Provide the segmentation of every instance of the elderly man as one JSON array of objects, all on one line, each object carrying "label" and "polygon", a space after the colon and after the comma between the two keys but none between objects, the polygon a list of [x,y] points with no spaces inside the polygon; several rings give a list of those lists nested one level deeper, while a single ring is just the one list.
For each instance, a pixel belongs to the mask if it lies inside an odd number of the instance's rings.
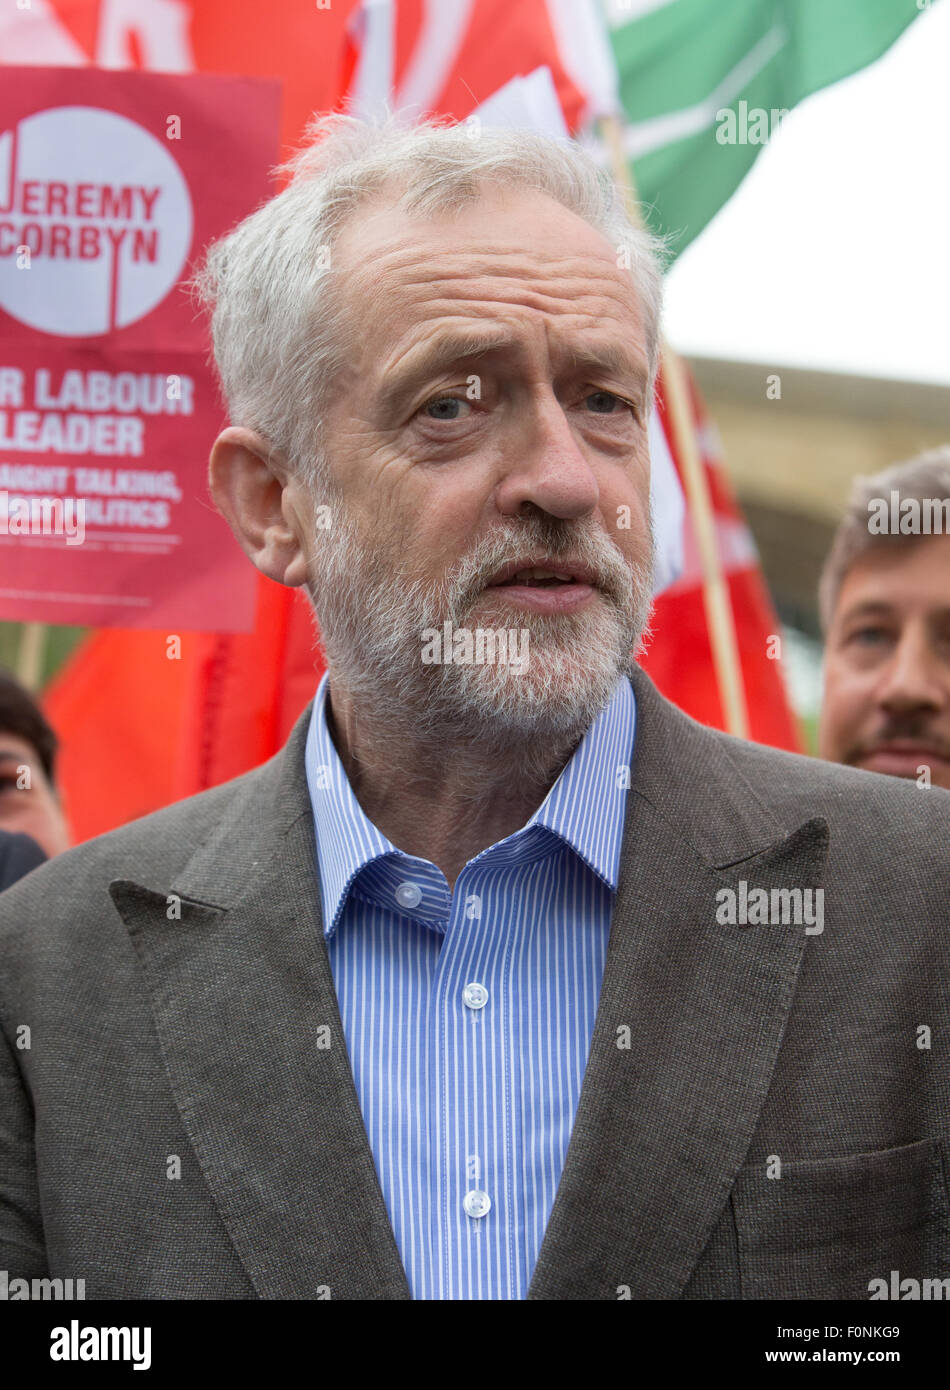
[{"label": "elderly man", "polygon": [[914,780],[924,790],[933,785],[950,789],[950,446],[944,446],[870,476],[857,479],[824,567],[820,588],[820,608],[826,639],[820,745],[822,756],[847,764]]},{"label": "elderly man", "polygon": [[[944,1162],[948,1116],[947,878],[950,798],[742,743],[694,724],[664,701],[632,660],[651,594],[647,418],[656,366],[660,278],[648,238],[625,222],[613,190],[581,150],[524,134],[368,127],[339,118],[321,124],[287,188],[212,250],[202,279],[231,420],[211,451],[211,491],[253,564],[276,582],[307,587],[319,619],[329,670],[283,751],[259,770],[72,851],[10,891],[0,905],[0,993],[5,1031],[0,1258],[21,1277],[48,1271],[86,1278],[87,1296],[356,1299],[867,1297],[891,1269],[918,1281],[945,1272],[950,1254]],[[17,1049],[19,1025],[32,1025],[33,1047]]]}]

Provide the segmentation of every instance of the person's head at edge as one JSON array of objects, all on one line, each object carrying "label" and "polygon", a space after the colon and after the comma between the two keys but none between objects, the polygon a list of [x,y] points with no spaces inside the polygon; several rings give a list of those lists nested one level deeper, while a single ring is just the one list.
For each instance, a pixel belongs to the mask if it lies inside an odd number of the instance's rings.
[{"label": "person's head at edge", "polygon": [[0,829],[32,836],[50,858],[69,847],[69,833],[55,784],[56,735],[30,693],[9,673],[0,670]]},{"label": "person's head at edge", "polygon": [[[662,280],[655,240],[629,222],[611,182],[578,147],[526,133],[431,125],[407,129],[337,117],[317,122],[288,187],[212,249],[196,284],[211,312],[215,353],[232,421],[211,450],[210,483],[215,501],[257,569],[283,585],[305,585],[316,612],[328,666],[332,724],[345,734],[351,778],[384,747],[393,779],[418,780],[423,769],[450,759],[455,793],[475,804],[516,784],[544,788],[621,679],[646,625],[651,602],[652,547],[647,426],[656,373]],[[503,662],[426,664],[420,657],[426,634],[447,624],[456,628],[528,631],[530,657],[523,673]],[[549,578],[523,591],[492,584],[511,567],[538,566],[574,575],[570,611],[542,611]]]},{"label": "person's head at edge", "polygon": [[870,476],[856,479],[846,514],[838,529],[824,567],[819,592],[821,618],[826,635],[823,700],[819,734],[819,754],[827,759],[950,789],[950,446],[944,446]]}]

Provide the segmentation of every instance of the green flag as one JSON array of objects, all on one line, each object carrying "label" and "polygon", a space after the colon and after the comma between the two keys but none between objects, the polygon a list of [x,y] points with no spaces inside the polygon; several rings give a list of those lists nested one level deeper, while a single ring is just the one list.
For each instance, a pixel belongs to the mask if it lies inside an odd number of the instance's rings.
[{"label": "green flag", "polygon": [[679,255],[730,197],[787,111],[808,95],[860,69],[882,55],[931,0],[604,0],[627,122],[626,147],[640,196],[655,230],[671,236],[670,254]]}]

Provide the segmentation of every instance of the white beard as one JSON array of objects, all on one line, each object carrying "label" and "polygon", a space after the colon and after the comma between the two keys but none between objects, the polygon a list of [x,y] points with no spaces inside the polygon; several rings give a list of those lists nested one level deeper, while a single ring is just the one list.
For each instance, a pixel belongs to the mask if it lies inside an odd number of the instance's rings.
[{"label": "white beard", "polygon": [[[537,779],[579,739],[612,696],[645,632],[652,603],[653,535],[647,537],[645,561],[632,568],[602,529],[542,518],[497,530],[475,547],[437,586],[408,581],[362,543],[354,523],[334,506],[332,530],[317,532],[309,591],[318,618],[332,689],[341,688],[375,728],[392,728],[394,746],[406,734],[441,758],[477,747],[484,758],[503,757],[511,761],[513,775]],[[487,579],[506,564],[531,552],[572,559],[593,569],[602,587],[580,611],[564,614],[543,614],[521,609],[484,593]],[[522,673],[506,662],[423,664],[424,630],[441,629],[446,621],[453,627],[527,630],[528,661]]]}]

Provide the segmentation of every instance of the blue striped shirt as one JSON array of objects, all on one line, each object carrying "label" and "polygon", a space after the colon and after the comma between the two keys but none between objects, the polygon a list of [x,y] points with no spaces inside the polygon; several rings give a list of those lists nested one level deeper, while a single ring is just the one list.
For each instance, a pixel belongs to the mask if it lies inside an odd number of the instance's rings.
[{"label": "blue striped shirt", "polygon": [[521,829],[469,859],[450,893],[445,875],[433,863],[399,851],[367,818],[354,795],[326,724],[327,675],[317,689],[307,738],[306,769],[314,816],[326,940],[355,1084],[382,1191],[414,1299],[523,1299],[526,1295],[562,1170],[585,1070],[602,979],[617,877],[635,726],[635,694],[626,678],[591,725],[541,805]]}]

